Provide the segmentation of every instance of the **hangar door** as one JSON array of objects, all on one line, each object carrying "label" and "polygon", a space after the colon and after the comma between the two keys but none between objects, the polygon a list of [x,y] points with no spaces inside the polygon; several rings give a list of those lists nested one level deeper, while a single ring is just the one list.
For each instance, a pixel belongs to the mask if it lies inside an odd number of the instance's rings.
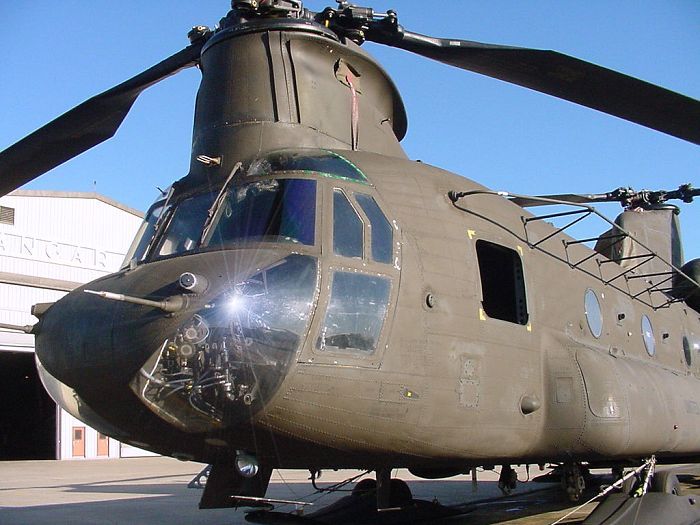
[{"label": "hangar door", "polygon": [[46,392],[40,380],[36,369],[33,352],[17,352],[0,350],[0,390],[2,402],[0,416],[0,460],[49,459],[56,459],[56,405]]}]

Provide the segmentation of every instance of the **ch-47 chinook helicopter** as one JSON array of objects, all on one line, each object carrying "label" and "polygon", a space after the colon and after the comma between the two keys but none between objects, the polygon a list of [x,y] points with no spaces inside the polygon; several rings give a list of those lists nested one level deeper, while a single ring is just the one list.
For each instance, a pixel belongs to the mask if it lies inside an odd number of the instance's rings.
[{"label": "ch-47 chinook helicopter", "polygon": [[[559,97],[700,145],[700,102],[607,69],[555,52],[426,37],[403,29],[394,11],[381,14],[345,3],[314,13],[293,0],[236,1],[217,29],[193,28],[188,47],[127,81],[87,101],[0,153],[0,190],[3,195],[112,136],[142,90],[184,68],[196,66],[203,72],[196,103],[190,172],[151,207],[121,271],[78,288],[56,303],[34,307],[37,366],[48,390],[64,408],[108,436],[160,453],[212,464],[201,507],[244,505],[264,498],[273,468],[359,468],[375,471],[377,507],[393,507],[404,486],[390,479],[391,468],[404,467],[426,478],[448,477],[482,465],[502,465],[502,482],[509,483],[512,464],[561,463],[565,488],[574,499],[581,496],[584,465],[624,466],[653,456],[660,462],[697,461],[700,456],[700,260],[683,263],[675,198],[689,203],[699,192],[687,184],[673,191],[618,190],[596,195],[521,196],[494,192],[473,181],[407,158],[400,144],[407,127],[403,104],[390,78],[359,45],[373,41]],[[626,210],[587,246],[548,220],[596,214],[590,202],[620,201]],[[554,213],[535,214],[541,205],[559,205]]]}]

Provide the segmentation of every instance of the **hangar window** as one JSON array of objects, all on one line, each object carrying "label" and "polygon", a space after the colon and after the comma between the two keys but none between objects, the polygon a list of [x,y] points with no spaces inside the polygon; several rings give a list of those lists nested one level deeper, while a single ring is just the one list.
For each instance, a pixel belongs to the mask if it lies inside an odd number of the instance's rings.
[{"label": "hangar window", "polygon": [[476,247],[482,290],[482,307],[488,317],[522,325],[526,325],[528,321],[528,315],[522,263],[520,257],[514,250],[487,241],[477,240]]},{"label": "hangar window", "polygon": [[355,198],[369,219],[371,227],[371,247],[372,257],[375,261],[385,263],[391,263],[393,258],[393,235],[391,225],[377,204],[373,197],[363,194],[355,194]]},{"label": "hangar window", "polygon": [[353,351],[365,353],[375,352],[387,312],[390,288],[390,280],[385,277],[338,271],[333,274],[330,299],[324,323],[317,342],[317,349],[331,351]]},{"label": "hangar window", "polygon": [[342,191],[335,189],[333,197],[333,250],[336,255],[363,258],[363,223],[355,210]]}]

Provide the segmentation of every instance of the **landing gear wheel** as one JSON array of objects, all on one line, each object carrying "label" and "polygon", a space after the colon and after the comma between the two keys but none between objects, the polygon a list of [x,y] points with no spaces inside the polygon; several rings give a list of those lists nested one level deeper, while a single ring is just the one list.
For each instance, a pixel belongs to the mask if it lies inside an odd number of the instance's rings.
[{"label": "landing gear wheel", "polygon": [[651,486],[651,491],[653,492],[671,494],[678,496],[680,493],[680,483],[677,476],[672,471],[663,471],[659,472],[655,472],[652,479]]},{"label": "landing gear wheel", "polygon": [[578,502],[586,489],[585,479],[580,465],[576,463],[564,465],[561,479],[562,485],[570,502]]},{"label": "landing gear wheel", "polygon": [[410,489],[406,482],[397,478],[392,478],[390,481],[390,499],[393,507],[402,507],[410,504],[413,500],[412,494]]},{"label": "landing gear wheel", "polygon": [[376,480],[371,478],[367,478],[360,481],[353,487],[352,492],[352,496],[363,496],[372,493],[376,492],[377,485]]}]

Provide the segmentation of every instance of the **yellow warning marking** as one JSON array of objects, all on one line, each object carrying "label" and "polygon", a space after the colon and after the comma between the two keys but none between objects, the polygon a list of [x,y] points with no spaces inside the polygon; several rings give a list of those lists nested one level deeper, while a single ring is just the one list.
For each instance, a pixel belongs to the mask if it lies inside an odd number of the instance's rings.
[{"label": "yellow warning marking", "polygon": [[517,249],[520,254],[521,258],[523,255],[523,250],[522,246],[518,245],[517,244]]},{"label": "yellow warning marking", "polygon": [[531,323],[528,323],[526,327],[526,328],[528,332],[532,332],[532,327]]},{"label": "yellow warning marking", "polygon": [[468,235],[470,240],[472,240],[476,234],[475,230],[468,229],[467,232]]},{"label": "yellow warning marking", "polygon": [[486,316],[484,310],[481,308],[479,308],[479,319],[483,321],[487,320],[486,319]]}]

